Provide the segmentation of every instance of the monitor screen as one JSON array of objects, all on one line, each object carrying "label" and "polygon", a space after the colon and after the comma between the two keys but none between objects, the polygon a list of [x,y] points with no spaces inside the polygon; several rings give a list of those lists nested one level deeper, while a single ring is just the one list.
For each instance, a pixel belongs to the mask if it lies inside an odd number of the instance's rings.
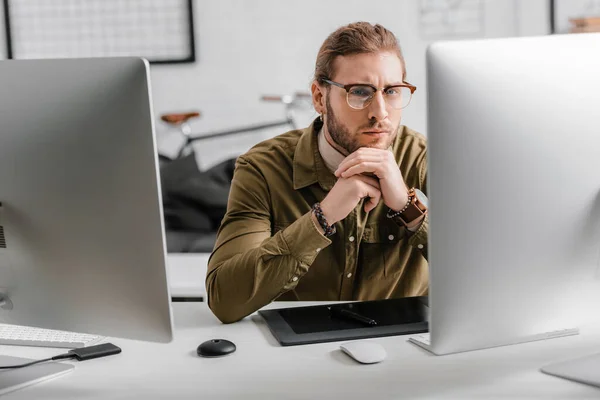
[{"label": "monitor screen", "polygon": [[446,42],[436,43],[429,48],[427,56],[430,225],[429,236],[431,343],[438,354],[523,341],[538,334],[577,327],[594,313],[588,307],[599,263],[600,247],[600,133],[598,125],[598,110],[600,103],[600,34],[583,34]]},{"label": "monitor screen", "polygon": [[139,58],[97,58],[93,59],[25,60],[0,61],[0,230],[0,322],[160,342],[171,341],[172,327],[169,290],[167,285],[165,243],[148,65],[147,61]]}]

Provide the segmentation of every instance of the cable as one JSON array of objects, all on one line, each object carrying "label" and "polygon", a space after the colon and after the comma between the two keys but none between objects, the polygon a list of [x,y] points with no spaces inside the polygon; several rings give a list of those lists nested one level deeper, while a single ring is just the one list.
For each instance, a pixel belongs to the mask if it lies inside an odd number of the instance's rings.
[{"label": "cable", "polygon": [[110,342],[102,344],[70,350],[68,353],[61,354],[50,358],[29,362],[24,364],[9,366],[0,366],[0,370],[5,369],[12,369],[21,368],[29,366],[48,361],[53,361],[57,360],[75,358],[79,361],[83,361],[95,358],[103,357],[120,353],[121,349]]},{"label": "cable", "polygon": [[75,358],[75,354],[74,354],[65,353],[60,355],[45,359],[33,361],[28,363],[18,365],[8,366],[0,366],[0,369],[14,369],[21,368],[48,361],[53,361],[63,359]]}]

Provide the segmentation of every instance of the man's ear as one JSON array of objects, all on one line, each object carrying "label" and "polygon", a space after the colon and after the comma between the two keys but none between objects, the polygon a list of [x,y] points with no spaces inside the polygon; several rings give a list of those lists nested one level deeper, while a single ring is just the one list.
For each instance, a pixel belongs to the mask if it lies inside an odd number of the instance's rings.
[{"label": "man's ear", "polygon": [[315,110],[318,114],[323,115],[326,110],[326,106],[325,102],[326,100],[326,96],[325,87],[320,85],[315,79],[312,83],[311,88],[313,106]]}]

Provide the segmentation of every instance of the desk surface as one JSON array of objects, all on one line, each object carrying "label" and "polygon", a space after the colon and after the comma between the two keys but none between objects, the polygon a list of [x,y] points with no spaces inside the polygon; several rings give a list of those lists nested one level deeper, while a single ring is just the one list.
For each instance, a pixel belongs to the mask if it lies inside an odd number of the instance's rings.
[{"label": "desk surface", "polygon": [[[581,327],[580,335],[440,357],[436,357],[407,342],[408,336],[402,336],[372,339],[386,347],[388,358],[380,364],[360,365],[339,351],[339,342],[281,348],[257,314],[235,324],[223,325],[212,315],[205,303],[173,303],[175,338],[171,344],[157,344],[119,339],[110,340],[124,350],[120,355],[82,362],[73,362],[75,369],[72,373],[7,394],[3,399],[165,399],[169,398],[198,399],[407,399],[529,398],[558,399],[574,398],[587,399],[600,397],[600,389],[545,375],[538,371],[541,366],[554,362],[600,351],[600,324],[596,323]],[[201,358],[196,355],[196,348],[201,342],[214,338],[230,339],[237,344],[237,352],[222,358]],[[1,354],[33,358],[39,358],[60,354],[58,349],[0,346]],[[273,307],[290,306],[290,303],[274,303]]]},{"label": "desk surface", "polygon": [[206,298],[205,277],[206,277],[208,261],[211,253],[169,253],[167,256],[167,269],[170,291],[172,297],[186,298]]}]

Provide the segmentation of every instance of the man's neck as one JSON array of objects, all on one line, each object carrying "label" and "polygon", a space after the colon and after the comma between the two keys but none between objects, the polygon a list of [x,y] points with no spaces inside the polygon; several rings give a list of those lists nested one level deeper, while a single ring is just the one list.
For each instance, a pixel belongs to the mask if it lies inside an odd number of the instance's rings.
[{"label": "man's neck", "polygon": [[327,168],[333,173],[337,169],[340,164],[346,157],[339,149],[338,151],[339,146],[332,140],[326,132],[326,128],[324,127],[318,132],[318,148],[321,155]]}]

